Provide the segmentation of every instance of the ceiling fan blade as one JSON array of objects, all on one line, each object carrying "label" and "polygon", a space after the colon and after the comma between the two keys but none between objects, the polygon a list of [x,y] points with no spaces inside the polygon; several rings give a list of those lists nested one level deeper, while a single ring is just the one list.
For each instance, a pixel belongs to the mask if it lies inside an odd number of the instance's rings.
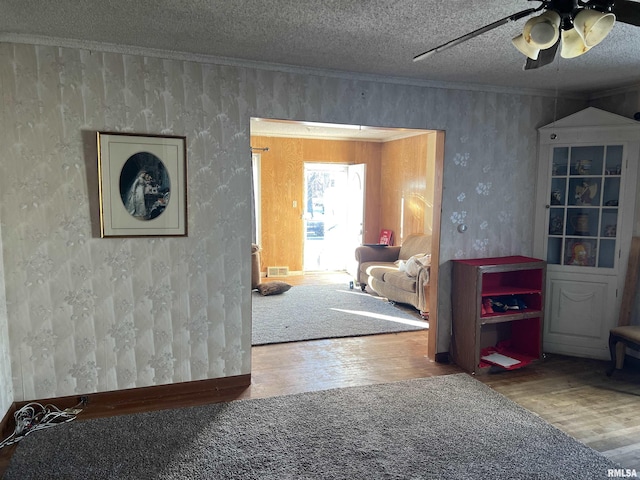
[{"label": "ceiling fan blade", "polygon": [[560,39],[551,47],[540,51],[537,60],[533,60],[528,57],[524,66],[524,70],[527,70],[539,68],[549,64],[553,62],[560,43]]},{"label": "ceiling fan blade", "polygon": [[627,0],[616,0],[612,8],[612,11],[615,15],[617,21],[637,26],[640,26],[640,3]]},{"label": "ceiling fan blade", "polygon": [[543,6],[536,8],[532,8],[522,11],[499,20],[471,32],[455,39],[415,56],[412,60],[415,62],[431,56],[434,54],[450,48],[470,39],[494,29],[512,21],[516,21],[530,15],[544,7],[544,3]]}]

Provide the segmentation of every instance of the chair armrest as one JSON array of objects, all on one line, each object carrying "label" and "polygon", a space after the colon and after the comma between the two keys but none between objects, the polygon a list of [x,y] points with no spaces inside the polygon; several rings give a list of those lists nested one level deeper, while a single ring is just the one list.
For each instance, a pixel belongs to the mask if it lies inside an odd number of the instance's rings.
[{"label": "chair armrest", "polygon": [[376,262],[393,262],[398,259],[401,246],[374,247],[368,246],[358,246],[355,251],[355,258],[359,263]]}]

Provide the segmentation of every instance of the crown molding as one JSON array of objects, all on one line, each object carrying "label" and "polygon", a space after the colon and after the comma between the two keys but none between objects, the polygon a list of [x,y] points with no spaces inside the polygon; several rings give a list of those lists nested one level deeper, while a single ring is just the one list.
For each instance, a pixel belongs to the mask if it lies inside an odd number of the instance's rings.
[{"label": "crown molding", "polygon": [[[264,70],[295,74],[331,77],[352,80],[451,90],[474,91],[493,93],[550,97],[555,97],[559,94],[554,90],[507,87],[470,83],[423,80],[405,77],[386,76],[317,68],[296,66],[284,64],[276,64],[256,61],[191,53],[109,43],[85,41],[65,38],[8,33],[0,33],[0,43],[26,44],[79,49],[99,52],[154,57],[177,60]],[[564,91],[560,94],[565,98],[588,100],[589,94],[581,92]]]},{"label": "crown molding", "polygon": [[635,83],[630,85],[618,87],[597,92],[592,92],[589,96],[588,100],[594,100],[602,98],[611,96],[624,94],[629,93],[635,93],[640,92],[640,83]]}]

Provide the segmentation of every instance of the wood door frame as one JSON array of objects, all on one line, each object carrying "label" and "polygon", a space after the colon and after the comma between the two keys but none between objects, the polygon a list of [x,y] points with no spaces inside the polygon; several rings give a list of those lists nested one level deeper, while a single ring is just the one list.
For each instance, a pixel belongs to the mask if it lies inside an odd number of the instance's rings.
[{"label": "wood door frame", "polygon": [[430,307],[427,358],[432,361],[436,361],[439,325],[438,324],[438,304],[440,249],[441,220],[443,185],[444,159],[445,131],[438,130],[430,134],[430,138],[435,137],[435,141],[429,142],[428,156],[434,161],[433,198],[431,263],[429,284],[436,287],[429,289],[429,303]]}]

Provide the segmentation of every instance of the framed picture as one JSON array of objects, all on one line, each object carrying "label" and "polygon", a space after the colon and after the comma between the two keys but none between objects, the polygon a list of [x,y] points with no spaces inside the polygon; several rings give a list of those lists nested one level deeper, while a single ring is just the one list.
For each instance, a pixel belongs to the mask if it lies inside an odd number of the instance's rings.
[{"label": "framed picture", "polygon": [[159,236],[187,236],[186,145],[186,136],[146,135],[122,133],[98,132],[97,136],[101,237]]},{"label": "framed picture", "polygon": [[566,239],[565,252],[565,265],[584,266],[595,266],[596,254],[596,239]]}]

